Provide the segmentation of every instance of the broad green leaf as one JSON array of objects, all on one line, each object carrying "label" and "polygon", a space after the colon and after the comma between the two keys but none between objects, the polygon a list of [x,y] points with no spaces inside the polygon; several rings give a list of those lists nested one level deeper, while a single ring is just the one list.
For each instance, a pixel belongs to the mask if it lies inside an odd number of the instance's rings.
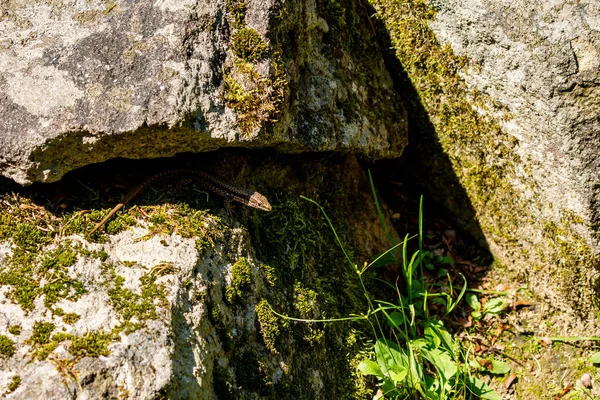
[{"label": "broad green leaf", "polygon": [[469,362],[468,363],[470,367],[471,368],[478,371],[483,369],[483,367],[477,360],[473,358],[469,358]]},{"label": "broad green leaf", "polygon": [[387,370],[393,368],[394,364],[404,368],[408,368],[408,358],[405,352],[394,342],[384,339],[378,339],[375,345],[375,352],[378,363],[383,373],[385,374]]},{"label": "broad green leaf", "polygon": [[590,361],[594,364],[600,364],[600,352],[599,352],[597,353],[596,353],[590,357]]},{"label": "broad green leaf", "polygon": [[483,313],[496,314],[500,313],[500,312],[506,308],[508,304],[507,303],[506,299],[502,298],[494,298],[487,301],[483,309]]},{"label": "broad green leaf", "polygon": [[507,374],[512,369],[507,364],[502,361],[501,361],[493,359],[491,360],[492,364],[492,368],[490,371],[492,374],[501,375]]},{"label": "broad green leaf", "polygon": [[381,379],[384,377],[379,365],[374,361],[370,360],[367,359],[360,362],[357,368],[364,376],[372,375],[376,376]]},{"label": "broad green leaf", "polygon": [[458,367],[456,363],[452,359],[449,354],[439,349],[431,350],[421,349],[422,353],[425,358],[432,363],[438,372],[444,379],[444,381],[448,381],[457,373]]},{"label": "broad green leaf", "polygon": [[489,400],[502,400],[502,397],[490,387],[485,383],[478,379],[470,375],[466,380],[469,387],[474,394],[478,396],[482,399]]},{"label": "broad green leaf", "polygon": [[397,311],[394,311],[388,315],[387,322],[389,326],[393,328],[397,328],[403,326],[403,325],[406,320],[403,314]]},{"label": "broad green leaf", "polygon": [[430,344],[430,349],[436,349],[440,346],[441,342],[441,340],[436,331],[429,323],[425,328],[424,331],[424,337]]},{"label": "broad green leaf", "polygon": [[408,370],[397,365],[393,368],[389,370],[389,377],[393,380],[396,385],[403,384],[408,374]]},{"label": "broad green leaf", "polygon": [[421,293],[425,291],[424,285],[422,280],[417,279],[413,279],[412,282],[412,289],[414,297],[416,297],[420,295]]},{"label": "broad green leaf", "polygon": [[[440,297],[436,297],[429,301],[433,304],[438,304],[444,306],[448,303],[447,302],[444,298]],[[444,274],[445,276],[445,273]]]},{"label": "broad green leaf", "polygon": [[493,374],[499,375],[503,375],[510,372],[510,367],[506,363],[493,359],[481,358],[477,360],[481,367],[482,367],[487,371]]},{"label": "broad green leaf", "polygon": [[465,299],[467,303],[474,311],[478,311],[481,310],[481,304],[478,299],[475,293],[468,293],[465,297]]},{"label": "broad green leaf", "polygon": [[383,399],[384,398],[386,398],[385,395],[390,394],[396,392],[396,387],[394,383],[391,379],[385,379],[382,385],[382,389],[384,393]]},{"label": "broad green leaf", "polygon": [[447,275],[448,272],[447,269],[441,268],[439,269],[438,269],[435,276],[437,277],[435,278],[440,278]]},{"label": "broad green leaf", "polygon": [[428,320],[425,324],[424,337],[430,341],[435,346],[430,346],[430,349],[434,349],[440,347],[440,345],[445,348],[450,355],[454,354],[453,353],[453,340],[451,335],[446,330],[442,321],[432,320]]},{"label": "broad green leaf", "polygon": [[477,311],[473,311],[471,314],[471,315],[473,318],[473,319],[477,320],[481,319],[482,315],[481,312]]},{"label": "broad green leaf", "polygon": [[429,340],[424,338],[420,338],[418,339],[417,339],[410,341],[411,346],[416,349],[426,348],[430,348],[431,346],[431,344]]}]

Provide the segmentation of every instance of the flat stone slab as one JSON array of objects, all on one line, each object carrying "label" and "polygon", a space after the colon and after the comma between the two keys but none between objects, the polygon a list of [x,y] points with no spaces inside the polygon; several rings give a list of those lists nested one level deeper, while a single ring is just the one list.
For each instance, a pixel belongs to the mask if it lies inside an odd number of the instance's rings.
[{"label": "flat stone slab", "polygon": [[107,3],[102,1],[69,4],[13,3],[0,6],[0,167],[0,173],[22,184],[54,181],[75,168],[117,157],[138,158],[166,157],[181,152],[202,152],[224,147],[275,147],[288,152],[340,150],[375,158],[400,156],[406,143],[406,118],[379,53],[365,12],[341,8],[344,13],[357,19],[357,23],[348,28],[331,9],[317,9],[311,1],[213,1],[168,1]]}]

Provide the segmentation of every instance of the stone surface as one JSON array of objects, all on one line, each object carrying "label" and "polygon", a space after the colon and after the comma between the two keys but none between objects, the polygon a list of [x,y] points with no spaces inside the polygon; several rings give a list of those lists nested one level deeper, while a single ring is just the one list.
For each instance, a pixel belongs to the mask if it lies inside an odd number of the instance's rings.
[{"label": "stone surface", "polygon": [[[469,57],[471,64],[465,75],[466,83],[502,106],[507,119],[501,122],[502,129],[519,141],[515,150],[531,178],[537,183],[536,192],[544,202],[555,204],[558,208],[571,211],[589,222],[597,223],[600,211],[598,204],[600,177],[600,138],[598,134],[600,129],[600,5],[595,1],[570,2],[566,1],[545,2],[529,1],[476,1],[464,2],[435,0],[437,15],[431,27],[441,42],[450,44],[456,55]],[[593,244],[597,248],[599,244],[597,237]]]},{"label": "stone surface", "polygon": [[[347,262],[319,207],[297,197],[302,192],[326,207],[341,243],[350,250],[357,266],[390,246],[371,200],[368,180],[354,157],[334,159],[330,156],[307,161],[289,155],[249,159],[224,153],[221,164],[228,165],[247,186],[259,188],[269,199],[274,209],[269,213],[247,207],[224,209],[222,200],[189,184],[168,183],[149,191],[90,238],[86,235],[107,210],[95,209],[94,190],[85,189],[66,200],[65,207],[42,206],[19,194],[0,192],[0,394],[8,399],[94,399],[117,398],[135,399],[296,398],[364,398],[372,395],[355,367],[372,344],[363,341],[352,323],[299,323],[276,316],[269,308],[293,317],[308,319],[339,317],[364,312],[364,298],[353,268]],[[64,177],[73,191],[77,182],[89,175],[91,168]],[[52,187],[61,192],[59,185],[46,185],[40,199],[53,197]],[[106,171],[106,165],[94,167]]]},{"label": "stone surface", "polygon": [[408,78],[396,78],[409,100],[407,107],[413,129],[409,136],[412,149],[410,163],[419,183],[428,189],[433,197],[450,209],[460,223],[490,248],[499,261],[495,278],[512,280],[531,288],[556,310],[546,315],[559,332],[590,334],[594,329],[600,284],[598,228],[600,175],[599,138],[600,118],[600,37],[597,1],[496,1],[412,0],[401,4],[386,0],[372,0],[383,25],[391,37],[394,54]]},{"label": "stone surface", "polygon": [[37,181],[50,182],[79,167],[117,157],[136,158],[167,157],[179,152],[215,150],[220,147],[275,147],[287,152],[336,150],[356,153],[372,159],[399,156],[406,143],[406,117],[376,46],[368,40],[374,36],[367,22],[367,11],[350,2],[254,0],[166,1],[148,2],[13,2],[0,4],[0,113],[0,174],[25,184]]}]

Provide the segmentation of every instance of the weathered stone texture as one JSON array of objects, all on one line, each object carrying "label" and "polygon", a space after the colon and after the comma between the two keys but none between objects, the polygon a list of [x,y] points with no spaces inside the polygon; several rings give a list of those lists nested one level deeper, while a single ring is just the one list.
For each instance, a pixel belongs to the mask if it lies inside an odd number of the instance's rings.
[{"label": "weathered stone texture", "polygon": [[501,123],[503,129],[519,141],[515,150],[539,186],[536,190],[545,202],[553,203],[559,208],[571,211],[591,222],[597,222],[600,211],[596,205],[600,180],[600,83],[600,5],[595,1],[565,1],[549,2],[527,1],[474,1],[466,2],[436,0],[437,15],[431,26],[441,43],[449,43],[456,54],[468,57],[472,64],[465,76],[466,82],[504,107],[507,119]]},{"label": "weathered stone texture", "polygon": [[600,126],[600,41],[598,6],[594,1],[497,1],[412,0],[402,3],[386,0],[371,0],[389,33],[395,54],[406,72],[408,84],[400,83],[413,104],[408,106],[414,129],[410,133],[412,165],[419,182],[453,213],[464,227],[486,240],[501,263],[515,280],[527,284],[561,313],[555,322],[558,331],[589,332],[597,302],[599,282],[598,188],[600,184],[599,130]]},{"label": "weathered stone texture", "polygon": [[183,1],[143,2],[11,2],[0,4],[0,113],[0,173],[21,183],[58,180],[64,173],[81,166],[117,157],[141,158],[170,156],[178,152],[213,150],[221,146],[276,147],[289,152],[339,150],[363,154],[370,158],[399,156],[406,142],[405,113],[394,93],[392,82],[376,49],[365,40],[373,35],[365,23],[368,14],[348,1],[337,3],[307,1]]},{"label": "weathered stone texture", "polygon": [[[8,399],[122,398],[131,399],[190,399],[245,398],[296,399],[373,397],[356,368],[364,351],[373,345],[362,340],[353,323],[314,323],[289,321],[274,314],[270,309],[292,317],[308,319],[335,318],[363,312],[365,303],[354,268],[345,261],[340,242],[358,266],[391,245],[380,224],[365,173],[353,156],[307,160],[289,155],[263,156],[260,160],[240,157],[230,152],[214,163],[236,171],[228,179],[240,180],[266,194],[273,206],[271,213],[245,207],[226,210],[221,199],[176,183],[162,185],[159,199],[150,190],[91,237],[88,233],[107,210],[88,210],[97,199],[81,199],[94,191],[85,188],[82,196],[73,195],[72,210],[45,208],[15,193],[0,193],[0,393]],[[338,235],[333,233],[318,206],[297,197],[302,192],[325,206]],[[65,179],[85,180],[86,171],[77,171]]]}]

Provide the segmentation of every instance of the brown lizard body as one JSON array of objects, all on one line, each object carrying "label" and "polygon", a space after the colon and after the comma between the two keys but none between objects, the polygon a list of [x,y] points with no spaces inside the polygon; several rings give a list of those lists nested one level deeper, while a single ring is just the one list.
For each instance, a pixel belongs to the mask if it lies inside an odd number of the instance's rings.
[{"label": "brown lizard body", "polygon": [[191,176],[197,179],[200,184],[206,189],[218,194],[224,197],[228,200],[239,202],[248,206],[266,211],[271,211],[272,207],[266,198],[259,193],[227,183],[203,171],[194,169],[184,169],[167,170],[153,175],[131,189],[109,213],[106,217],[102,220],[89,232],[88,236],[92,234],[105,224],[105,223],[130,201],[139,195],[146,189],[158,181],[163,179],[185,175]]}]

